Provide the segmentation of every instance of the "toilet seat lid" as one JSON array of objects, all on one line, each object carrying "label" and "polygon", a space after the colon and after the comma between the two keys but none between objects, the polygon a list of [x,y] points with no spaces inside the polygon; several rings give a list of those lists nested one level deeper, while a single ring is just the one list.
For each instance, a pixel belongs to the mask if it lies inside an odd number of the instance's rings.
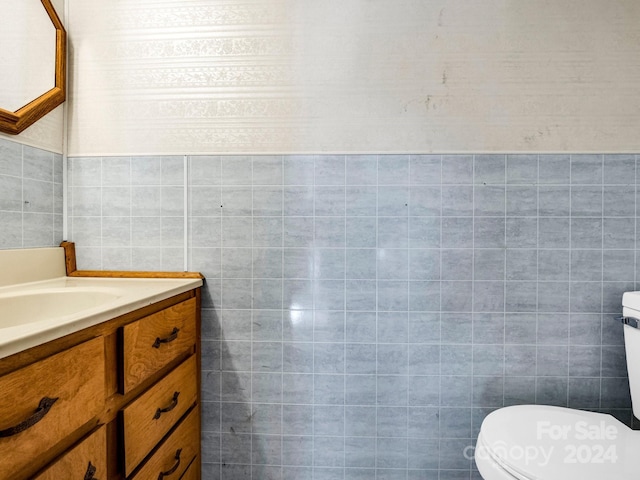
[{"label": "toilet seat lid", "polygon": [[481,427],[476,455],[487,455],[513,476],[522,480],[564,480],[574,478],[584,480],[601,480],[607,478],[622,480],[637,479],[640,468],[640,432],[636,432],[609,415],[557,407],[529,405],[500,408],[486,417]]}]

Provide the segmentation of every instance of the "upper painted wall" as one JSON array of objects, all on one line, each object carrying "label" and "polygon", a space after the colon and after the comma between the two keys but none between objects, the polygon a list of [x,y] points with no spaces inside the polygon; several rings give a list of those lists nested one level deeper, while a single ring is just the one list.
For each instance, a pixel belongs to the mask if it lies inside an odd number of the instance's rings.
[{"label": "upper painted wall", "polygon": [[[55,153],[63,153],[64,124],[64,104],[55,109],[44,117],[18,135],[8,135],[0,132],[0,138],[45,150]],[[64,0],[52,0],[52,3],[58,15],[67,29],[64,13]],[[0,64],[0,72],[2,72],[2,67]],[[28,29],[30,27],[24,26]]]},{"label": "upper painted wall", "polygon": [[638,130],[640,66],[640,3],[635,0],[393,0],[322,0],[231,0],[227,1],[123,0],[69,0],[72,88],[69,154],[74,155],[332,152],[609,152],[640,151]]}]

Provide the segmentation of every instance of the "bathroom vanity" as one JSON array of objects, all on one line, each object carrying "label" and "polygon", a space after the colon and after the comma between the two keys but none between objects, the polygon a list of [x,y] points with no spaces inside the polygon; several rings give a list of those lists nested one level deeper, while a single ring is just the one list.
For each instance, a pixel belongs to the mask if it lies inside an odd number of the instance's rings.
[{"label": "bathroom vanity", "polygon": [[[200,479],[200,474],[200,287],[203,281],[199,275],[113,272],[77,272],[74,261],[67,256],[65,276],[0,287],[0,451],[0,479],[133,479]],[[31,308],[33,304],[51,302],[55,295],[68,295],[71,303],[74,288],[83,299],[95,291],[96,304],[84,305],[80,311],[70,313],[62,308],[62,325],[52,326],[34,314],[31,328],[14,320],[4,327],[10,312]],[[20,300],[26,295],[29,299],[23,307]],[[136,288],[146,293],[135,295]],[[67,254],[74,249],[67,245]],[[3,309],[3,300],[10,306]]]}]

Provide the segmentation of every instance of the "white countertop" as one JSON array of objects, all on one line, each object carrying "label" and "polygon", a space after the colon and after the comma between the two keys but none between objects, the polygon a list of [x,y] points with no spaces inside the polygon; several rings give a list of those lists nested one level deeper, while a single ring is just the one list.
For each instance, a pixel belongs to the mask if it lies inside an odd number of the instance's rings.
[{"label": "white countertop", "polygon": [[[43,248],[33,252],[37,259],[35,271],[25,276],[24,272],[30,261],[24,260],[30,255],[24,250],[16,254],[20,261],[8,251],[0,251],[0,358],[2,358],[92,326],[157,302],[199,287],[204,283],[200,279],[166,278],[119,278],[59,276],[61,269],[43,263]],[[64,261],[64,256],[54,253],[54,262]],[[21,283],[11,283],[10,278],[21,279]],[[38,272],[46,272],[38,278]],[[9,272],[14,267],[17,272]]]},{"label": "white countertop", "polygon": [[0,358],[2,358],[94,325],[201,286],[203,281],[199,279],[145,279],[60,277],[58,278],[21,284],[0,288]]}]

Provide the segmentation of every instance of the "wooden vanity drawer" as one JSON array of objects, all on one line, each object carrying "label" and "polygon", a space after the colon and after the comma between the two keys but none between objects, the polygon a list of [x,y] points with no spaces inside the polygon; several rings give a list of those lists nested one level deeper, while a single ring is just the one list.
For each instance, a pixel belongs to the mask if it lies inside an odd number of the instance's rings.
[{"label": "wooden vanity drawer", "polygon": [[40,474],[36,476],[34,480],[58,480],[67,478],[70,479],[107,479],[106,426],[102,426]]},{"label": "wooden vanity drawer", "polygon": [[18,473],[28,467],[32,460],[41,455],[91,420],[102,411],[105,400],[105,356],[104,339],[100,337],[83,343],[43,360],[6,375],[0,378],[0,478],[18,478]]},{"label": "wooden vanity drawer", "polygon": [[122,422],[124,445],[124,461],[125,473],[127,477],[197,400],[197,373],[196,356],[194,354],[151,388],[122,410]]},{"label": "wooden vanity drawer", "polygon": [[122,369],[120,377],[120,393],[127,393],[150,375],[156,372],[195,346],[196,336],[196,300],[193,298],[131,323],[123,327],[120,332],[122,353]]},{"label": "wooden vanity drawer", "polygon": [[197,406],[188,415],[171,434],[163,442],[149,459],[131,479],[144,480],[161,478],[165,480],[175,480],[180,479],[194,459],[198,454],[200,435],[199,425],[200,420]]}]

